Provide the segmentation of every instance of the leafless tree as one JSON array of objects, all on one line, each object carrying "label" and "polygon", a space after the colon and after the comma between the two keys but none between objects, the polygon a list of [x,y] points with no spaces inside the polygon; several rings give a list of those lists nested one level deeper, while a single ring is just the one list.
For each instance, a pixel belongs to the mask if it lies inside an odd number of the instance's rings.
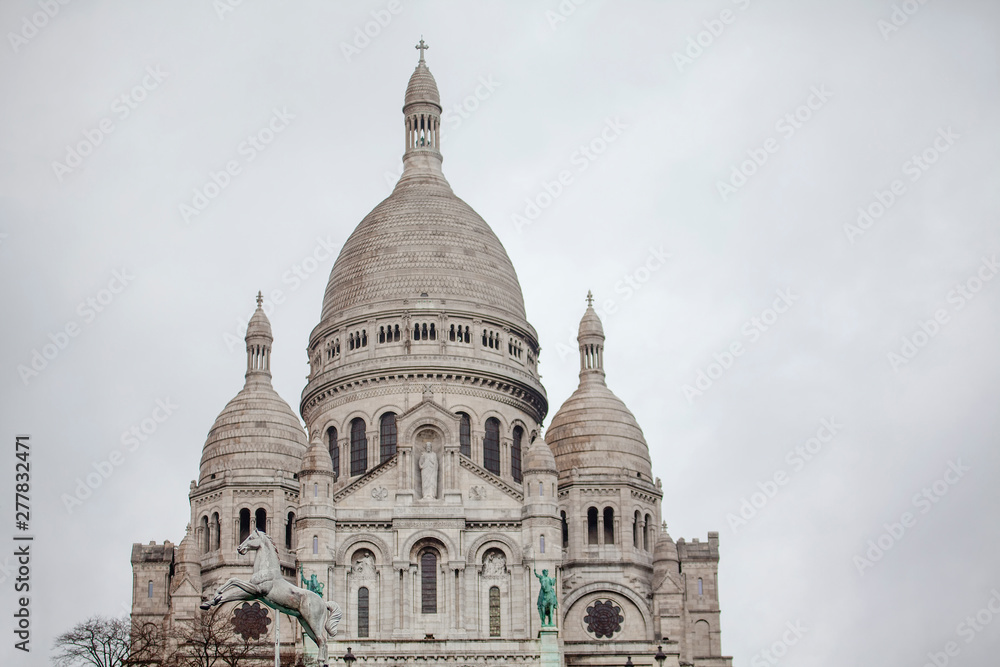
[{"label": "leafless tree", "polygon": [[152,623],[133,624],[127,616],[112,618],[94,616],[76,625],[72,630],[57,637],[54,644],[53,664],[57,667],[77,667],[83,665],[98,667],[125,667],[155,664],[163,648],[163,637],[158,626]]},{"label": "leafless tree", "polygon": [[237,633],[231,622],[232,610],[220,611],[221,607],[214,607],[211,611],[205,612],[192,622],[178,625],[172,634],[173,643],[177,646],[168,658],[167,663],[171,667],[245,667],[271,665],[274,657],[268,651],[268,642],[246,639]]}]

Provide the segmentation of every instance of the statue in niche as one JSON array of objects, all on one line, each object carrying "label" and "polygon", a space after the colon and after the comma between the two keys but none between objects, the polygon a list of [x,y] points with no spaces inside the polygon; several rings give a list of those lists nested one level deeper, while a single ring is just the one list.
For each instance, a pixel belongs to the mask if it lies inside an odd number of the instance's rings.
[{"label": "statue in niche", "polygon": [[424,453],[421,456],[418,463],[420,469],[421,483],[421,495],[422,499],[433,499],[437,497],[437,480],[438,462],[436,453],[432,449],[432,444],[426,441]]},{"label": "statue in niche", "polygon": [[369,552],[363,552],[360,556],[355,559],[353,564],[352,573],[356,578],[366,580],[375,578],[375,560],[373,555]]},{"label": "statue in niche", "polygon": [[502,578],[506,572],[506,560],[504,554],[494,551],[490,551],[486,556],[483,566],[483,574],[484,578]]}]

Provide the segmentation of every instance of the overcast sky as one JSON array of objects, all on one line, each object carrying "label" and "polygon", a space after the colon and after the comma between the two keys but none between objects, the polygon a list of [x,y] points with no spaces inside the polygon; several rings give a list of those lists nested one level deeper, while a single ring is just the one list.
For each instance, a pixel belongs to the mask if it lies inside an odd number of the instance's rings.
[{"label": "overcast sky", "polygon": [[[577,385],[576,328],[592,289],[605,321],[607,383],[635,414],[647,437],[671,535],[691,540],[719,530],[723,652],[740,665],[769,664],[761,653],[777,642],[785,665],[921,665],[950,648],[950,665],[992,665],[1000,647],[1000,623],[986,607],[1000,609],[998,403],[1000,294],[998,4],[987,0],[896,1],[526,2],[75,2],[66,4],[11,0],[0,7],[0,147],[0,300],[3,316],[0,374],[2,554],[13,552],[14,434],[31,434],[32,652],[26,659],[5,629],[0,662],[45,665],[52,637],[93,613],[120,614],[131,602],[131,543],[181,539],[190,516],[187,495],[209,427],[244,381],[242,330],[259,289],[283,299],[272,311],[274,386],[296,412],[308,365],[304,351],[336,253],[360,219],[388,194],[402,163],[402,96],[423,34],[445,109],[444,171],[455,191],[489,222],[510,254],[543,349],[540,366],[553,414]],[[116,450],[123,458],[91,496],[67,508],[66,498]],[[1,570],[4,628],[12,625],[14,578]],[[145,422],[148,437],[128,451],[121,434]],[[793,646],[781,646],[789,622],[805,630]],[[159,401],[172,406],[163,423],[150,422]]]}]

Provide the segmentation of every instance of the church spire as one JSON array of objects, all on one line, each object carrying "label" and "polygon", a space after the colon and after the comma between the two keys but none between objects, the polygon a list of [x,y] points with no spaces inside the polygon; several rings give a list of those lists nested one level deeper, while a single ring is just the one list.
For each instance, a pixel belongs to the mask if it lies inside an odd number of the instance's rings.
[{"label": "church spire", "polygon": [[593,297],[592,292],[588,291],[587,298],[587,308],[580,324],[578,338],[581,367],[580,376],[581,382],[590,381],[604,381],[603,352],[605,337],[601,321],[593,307]]},{"label": "church spire", "polygon": [[425,51],[430,48],[422,38],[415,48],[419,51],[419,60],[406,88],[403,108],[405,129],[404,173],[400,180],[401,184],[417,179],[422,182],[435,181],[448,186],[441,171],[442,156],[440,152],[442,108],[438,89],[434,78],[426,64]]},{"label": "church spire", "polygon": [[248,385],[253,381],[270,382],[271,374],[269,369],[271,349],[273,338],[269,321],[263,309],[263,297],[259,291],[257,297],[257,309],[249,320],[246,337],[247,357],[247,364],[246,379]]}]

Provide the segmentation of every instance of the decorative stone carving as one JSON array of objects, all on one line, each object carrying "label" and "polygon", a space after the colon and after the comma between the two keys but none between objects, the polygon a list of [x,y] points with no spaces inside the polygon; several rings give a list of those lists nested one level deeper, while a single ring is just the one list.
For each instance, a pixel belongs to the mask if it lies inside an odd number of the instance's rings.
[{"label": "decorative stone carving", "polygon": [[475,500],[482,500],[486,499],[487,494],[487,490],[485,486],[479,485],[472,485],[469,490],[469,495],[470,499]]},{"label": "decorative stone carving", "polygon": [[374,580],[376,577],[375,562],[374,555],[367,551],[362,551],[355,556],[351,571],[352,575],[359,580]]},{"label": "decorative stone carving", "polygon": [[583,620],[587,627],[587,631],[593,634],[597,638],[610,638],[617,632],[621,632],[621,625],[625,620],[620,607],[611,600],[596,600],[586,609],[587,613]]},{"label": "decorative stone carving", "polygon": [[234,610],[234,615],[231,621],[236,633],[248,641],[256,641],[262,636],[266,635],[268,631],[268,626],[271,622],[267,609],[261,606],[259,602],[244,602],[244,604]]},{"label": "decorative stone carving", "polygon": [[371,497],[377,501],[381,501],[388,498],[389,492],[387,488],[382,486],[376,486],[371,489]]},{"label": "decorative stone carving", "polygon": [[506,565],[506,559],[503,553],[491,549],[486,555],[483,564],[483,577],[489,579],[498,579],[503,577],[507,574]]}]

